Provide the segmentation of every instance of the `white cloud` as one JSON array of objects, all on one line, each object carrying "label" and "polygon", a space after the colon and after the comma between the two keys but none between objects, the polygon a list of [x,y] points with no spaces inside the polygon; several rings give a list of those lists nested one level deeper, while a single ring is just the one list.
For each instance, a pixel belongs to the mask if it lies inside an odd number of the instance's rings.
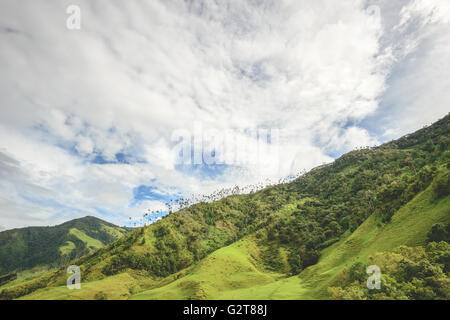
[{"label": "white cloud", "polygon": [[388,63],[390,74],[386,81],[387,89],[380,98],[381,103],[374,118],[370,118],[375,131],[383,137],[382,141],[396,138],[430,124],[448,113],[450,102],[450,36],[448,32],[450,25],[450,3],[445,0],[432,0],[428,1],[412,0],[405,3],[398,1],[395,6],[393,1],[375,0],[374,3],[379,4],[383,8],[391,9],[384,24],[384,35],[381,40],[385,50],[391,53]]},{"label": "white cloud", "polygon": [[[133,189],[142,184],[189,193],[211,191],[219,187],[263,181],[268,177],[276,179],[332,160],[331,156],[362,146],[370,145],[415,129],[442,116],[449,106],[449,69],[448,1],[389,1],[385,0],[313,1],[240,1],[223,2],[201,1],[75,1],[81,8],[81,30],[71,31],[65,28],[66,7],[74,1],[25,1],[3,0],[0,9],[0,150],[7,158],[0,165],[2,195],[0,223],[7,227],[51,223],[91,213],[122,224],[125,216],[138,217],[146,205],[154,207],[161,204],[145,202],[133,206]],[[230,167],[223,174],[199,176],[176,170],[176,156],[173,152],[172,132],[180,128],[191,130],[195,122],[222,132],[230,130],[239,135],[238,145],[251,146],[255,141],[241,133],[246,129],[280,128],[279,158],[274,150],[270,150],[263,166],[256,166],[245,161],[248,154],[243,153],[238,160],[242,167]],[[371,3],[380,6],[380,17],[366,9]],[[379,131],[363,126],[366,119],[371,119]],[[23,200],[23,195],[31,195],[40,201]],[[117,154],[123,154],[127,161],[117,162]],[[111,218],[100,212],[116,213]]]}]

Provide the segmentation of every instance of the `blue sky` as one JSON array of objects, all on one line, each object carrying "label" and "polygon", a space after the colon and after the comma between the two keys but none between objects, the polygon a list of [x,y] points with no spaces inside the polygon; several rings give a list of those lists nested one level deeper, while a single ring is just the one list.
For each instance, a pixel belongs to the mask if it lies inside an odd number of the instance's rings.
[{"label": "blue sky", "polygon": [[[164,203],[178,197],[209,193],[220,188],[282,178],[327,162],[354,148],[379,144],[429,125],[448,113],[450,98],[450,2],[445,0],[237,1],[227,2],[170,0],[166,1],[64,0],[2,0],[0,4],[0,204],[0,230],[31,225],[51,225],[87,215],[94,215],[117,224],[134,224],[146,211],[165,210]],[[67,7],[73,4],[81,8],[80,30],[66,28]],[[189,150],[190,159],[201,162],[185,163],[179,150]],[[265,130],[277,135],[278,139],[258,140]]]}]

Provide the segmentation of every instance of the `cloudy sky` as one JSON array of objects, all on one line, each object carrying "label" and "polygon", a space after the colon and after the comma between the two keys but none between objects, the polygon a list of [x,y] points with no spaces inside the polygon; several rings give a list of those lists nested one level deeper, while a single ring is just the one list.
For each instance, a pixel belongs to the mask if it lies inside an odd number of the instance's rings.
[{"label": "cloudy sky", "polygon": [[[450,1],[446,0],[322,0],[147,1],[79,0],[1,0],[0,9],[0,230],[31,225],[49,225],[88,215],[93,215],[121,225],[141,216],[145,210],[162,208],[162,202],[174,197],[210,192],[223,186],[241,185],[283,177],[331,161],[343,153],[361,146],[371,146],[396,138],[430,124],[447,114],[450,104]],[[179,142],[187,135],[210,130],[231,135],[237,150],[232,161],[194,164],[180,163]],[[268,138],[261,144],[267,149],[256,162],[248,159],[259,135],[250,134],[259,130],[277,132],[277,139]],[[67,19],[74,18],[66,10],[71,4],[80,7],[80,29],[67,29]],[[225,152],[205,137],[203,142],[220,161]]]}]

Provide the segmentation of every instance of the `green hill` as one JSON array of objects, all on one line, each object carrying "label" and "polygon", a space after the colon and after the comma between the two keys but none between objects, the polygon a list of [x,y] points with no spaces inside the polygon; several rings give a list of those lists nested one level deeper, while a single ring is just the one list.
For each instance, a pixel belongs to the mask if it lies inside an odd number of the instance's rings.
[{"label": "green hill", "polygon": [[[67,275],[64,268],[35,279],[3,289],[0,293],[1,299],[288,299],[396,299],[449,299],[450,250],[448,245],[450,230],[450,115],[430,126],[399,139],[375,148],[356,150],[344,155],[330,164],[316,168],[292,182],[269,187],[255,193],[231,196],[212,203],[199,203],[169,215],[151,226],[137,229],[118,240],[72,262],[82,267],[82,290],[68,290],[65,286]],[[382,271],[382,291],[369,291],[365,286],[365,267],[370,264],[378,264]]]},{"label": "green hill", "polygon": [[31,227],[9,230],[0,232],[0,275],[14,271],[21,271],[34,268],[43,267],[52,268],[67,264],[71,260],[81,257],[118,239],[131,230],[119,227],[94,217],[88,216],[83,218],[70,221],[57,226],[45,227]]}]

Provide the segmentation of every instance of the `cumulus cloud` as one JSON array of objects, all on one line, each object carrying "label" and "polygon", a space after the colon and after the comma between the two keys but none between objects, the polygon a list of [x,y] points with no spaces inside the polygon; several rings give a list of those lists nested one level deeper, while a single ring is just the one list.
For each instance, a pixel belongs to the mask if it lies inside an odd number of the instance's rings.
[{"label": "cumulus cloud", "polygon": [[[164,196],[208,192],[220,187],[278,178],[331,161],[342,153],[361,146],[373,145],[416,129],[444,115],[449,101],[449,6],[446,0],[420,1],[357,0],[341,1],[180,1],[78,1],[5,0],[0,3],[0,69],[0,168],[1,180],[0,223],[7,228],[35,224],[48,224],[90,214],[121,224],[129,217],[137,218],[148,208],[161,208]],[[174,151],[173,133],[183,128],[194,135],[194,123],[222,132],[233,132],[237,148],[251,147],[259,143],[247,132],[260,128],[279,129],[277,145],[267,143],[262,165],[248,160],[252,152],[242,152],[231,166],[177,166],[178,155]],[[66,29],[66,9],[72,3],[81,8],[81,30]],[[136,199],[136,189],[140,186],[153,186],[160,192],[161,200]]]}]

